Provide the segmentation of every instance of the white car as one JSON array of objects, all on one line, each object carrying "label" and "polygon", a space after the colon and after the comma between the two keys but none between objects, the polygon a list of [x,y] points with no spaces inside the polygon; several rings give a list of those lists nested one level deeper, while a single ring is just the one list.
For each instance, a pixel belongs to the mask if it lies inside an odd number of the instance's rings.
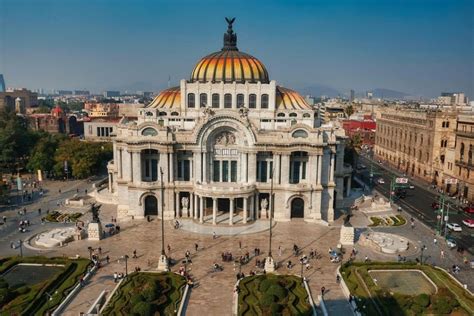
[{"label": "white car", "polygon": [[454,249],[457,245],[456,241],[452,239],[446,239],[447,246],[452,249],[453,247]]},{"label": "white car", "polygon": [[380,178],[376,181],[380,184],[385,184],[385,183],[384,179]]},{"label": "white car", "polygon": [[409,189],[415,189],[415,186],[413,184],[409,184]]},{"label": "white car", "polygon": [[461,232],[462,231],[462,227],[458,224],[454,223],[448,223],[447,226],[447,228],[453,231]]}]

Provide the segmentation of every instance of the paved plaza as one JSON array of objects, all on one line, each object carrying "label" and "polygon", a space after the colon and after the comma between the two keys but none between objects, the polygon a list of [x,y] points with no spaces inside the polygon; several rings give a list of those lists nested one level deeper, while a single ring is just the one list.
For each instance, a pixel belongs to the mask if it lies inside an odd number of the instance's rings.
[{"label": "paved plaza", "polygon": [[[229,250],[235,258],[249,252],[251,259],[249,263],[240,267],[247,276],[251,270],[256,271],[255,261],[264,259],[268,254],[268,220],[262,220],[249,225],[224,226],[200,225],[189,219],[181,219],[182,228],[175,230],[173,221],[165,221],[165,249],[169,245],[172,250],[165,253],[177,262],[172,267],[172,271],[176,271],[183,265],[182,261],[187,249],[191,252],[192,263],[186,267],[196,282],[196,287],[192,290],[186,315],[231,315],[233,291],[239,267],[231,263],[222,263],[221,254]],[[161,252],[161,221],[155,218],[150,222],[136,219],[117,223],[121,228],[121,232],[99,241],[76,241],[56,249],[39,251],[23,248],[25,255],[67,256],[72,257],[78,255],[85,258],[89,256],[88,246],[95,248],[101,247],[103,266],[72,301],[65,311],[65,315],[77,315],[81,312],[86,312],[103,290],[110,291],[114,288],[113,272],[125,272],[125,262],[121,258],[125,255],[129,255],[128,266],[129,273],[139,266],[143,270],[156,270],[158,259]],[[327,290],[325,300],[331,315],[340,315],[350,313],[345,299],[335,277],[338,265],[330,262],[327,249],[333,248],[339,243],[340,229],[342,216],[330,226],[326,226],[295,220],[291,222],[278,222],[273,227],[273,255],[279,265],[278,273],[288,273],[300,275],[302,268],[292,253],[293,244],[298,245],[304,254],[308,254],[312,248],[323,256],[319,259],[313,259],[309,270],[304,270],[304,275],[309,281],[313,297],[319,305],[317,297],[323,285]],[[412,241],[410,251],[406,254],[408,259],[420,258],[420,245],[426,245],[427,249],[424,253],[426,262],[448,268],[453,264],[460,264],[462,269],[457,277],[471,289],[474,287],[471,269],[461,263],[464,258],[454,250],[449,250],[441,240],[434,246],[432,231],[417,221],[416,230],[407,225],[395,227],[366,228],[369,222],[366,214],[356,211],[350,221],[358,232],[369,230],[386,232],[401,235]],[[9,248],[10,241],[31,236],[45,230],[60,226],[70,226],[75,224],[52,223],[41,225],[37,212],[29,211],[26,216],[32,223],[27,233],[21,234],[15,229],[16,221],[20,219],[15,210],[2,212],[8,216],[7,224],[0,229],[2,255],[17,255],[19,250]],[[27,206],[27,210],[34,210],[41,206],[46,207],[75,194],[78,190],[90,189],[90,183],[82,182],[68,182],[69,189],[57,192],[62,183],[49,183],[49,194]],[[397,259],[396,255],[383,254],[357,244],[357,260],[363,260],[366,256],[372,260],[393,261]],[[116,206],[103,204],[100,215],[103,225],[111,222],[117,215]],[[215,262],[223,265],[223,272],[212,272],[212,266]],[[285,267],[289,259],[296,264],[291,271]],[[261,255],[254,257],[254,248],[261,248]],[[86,222],[91,218],[89,213],[83,218]],[[131,258],[135,249],[139,258]],[[346,249],[346,260],[352,248]],[[110,264],[104,263],[107,255],[110,259]],[[441,249],[446,254],[441,258]],[[217,238],[213,238],[213,232],[217,233]],[[199,248],[195,252],[196,242]],[[279,247],[283,248],[280,256]]]}]

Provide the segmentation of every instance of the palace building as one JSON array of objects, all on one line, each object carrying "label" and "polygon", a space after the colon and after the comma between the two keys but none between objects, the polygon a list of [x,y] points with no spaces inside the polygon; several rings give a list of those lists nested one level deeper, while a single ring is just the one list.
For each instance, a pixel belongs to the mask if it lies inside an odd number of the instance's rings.
[{"label": "palace building", "polygon": [[108,165],[109,178],[108,197],[118,205],[118,218],[154,216],[163,214],[165,219],[188,217],[199,223],[224,225],[244,224],[268,217],[271,206],[270,195],[273,191],[275,221],[286,221],[299,217],[311,222],[330,222],[334,220],[334,211],[350,191],[351,168],[343,163],[345,137],[342,129],[332,126],[317,126],[316,111],[296,92],[278,85],[271,79],[262,61],[237,49],[237,37],[232,28],[232,19],[224,36],[224,44],[221,50],[203,57],[195,66],[188,80],[182,79],[179,86],[163,90],[148,106],[138,109],[136,119],[121,118],[114,136],[114,158]]}]

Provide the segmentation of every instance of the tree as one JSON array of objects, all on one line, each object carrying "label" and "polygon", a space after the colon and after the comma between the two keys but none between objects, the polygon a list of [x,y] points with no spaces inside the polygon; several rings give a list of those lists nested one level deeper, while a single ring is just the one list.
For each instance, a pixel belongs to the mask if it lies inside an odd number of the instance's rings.
[{"label": "tree", "polygon": [[346,107],[345,110],[347,116],[349,117],[354,113],[354,109],[352,105],[350,105]]},{"label": "tree", "polygon": [[54,157],[60,141],[65,139],[65,136],[60,134],[54,135],[44,132],[39,132],[39,139],[32,151],[30,157],[28,161],[27,168],[31,173],[37,170],[41,170],[50,173],[48,172],[52,171],[55,163]]}]

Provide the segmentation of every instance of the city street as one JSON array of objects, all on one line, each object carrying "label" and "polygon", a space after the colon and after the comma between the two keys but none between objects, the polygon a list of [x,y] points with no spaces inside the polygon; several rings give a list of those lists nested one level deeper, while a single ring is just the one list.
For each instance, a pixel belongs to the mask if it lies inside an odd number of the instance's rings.
[{"label": "city street", "polygon": [[[421,185],[416,180],[409,183],[414,185],[414,189],[406,189],[407,194],[405,198],[397,200],[395,203],[400,206],[411,215],[435,230],[438,228],[438,214],[432,207],[432,202],[439,202],[439,194]],[[359,156],[359,163],[363,164],[367,167],[359,172],[359,176],[368,186],[370,182],[370,172],[372,167],[373,174],[374,189],[385,197],[389,198],[392,178],[401,175],[394,172],[382,164],[380,164],[364,156]],[[451,205],[450,209],[448,223],[456,223],[462,226],[462,232],[443,231],[444,235],[449,237],[455,239],[458,245],[466,249],[470,254],[474,254],[474,228],[470,228],[462,224],[462,220],[469,218],[474,218],[474,216],[466,213],[461,210],[459,206],[455,206],[455,201],[447,196],[444,203]],[[380,177],[384,180],[383,184],[376,182]],[[443,228],[445,228],[445,223],[443,220]]]}]

